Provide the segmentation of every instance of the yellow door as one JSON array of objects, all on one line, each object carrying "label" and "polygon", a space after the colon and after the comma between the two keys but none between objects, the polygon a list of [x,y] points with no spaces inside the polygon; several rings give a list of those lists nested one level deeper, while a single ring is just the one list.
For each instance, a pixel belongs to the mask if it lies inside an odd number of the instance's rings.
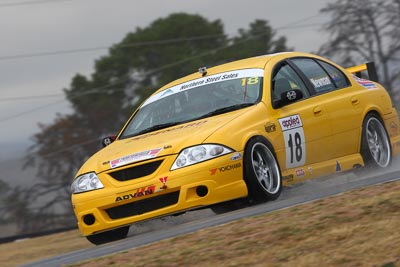
[{"label": "yellow door", "polygon": [[332,158],[332,134],[330,126],[330,118],[325,106],[320,100],[320,96],[312,96],[303,81],[292,67],[288,64],[282,64],[273,76],[271,86],[271,96],[273,104],[278,102],[282,97],[281,93],[294,89],[300,90],[304,97],[299,101],[281,106],[276,106],[274,110],[274,115],[277,119],[284,139],[284,160],[285,164],[281,166],[284,170],[296,168],[296,176],[305,175],[305,170],[300,167],[324,161]]},{"label": "yellow door", "polygon": [[357,153],[359,145],[359,139],[362,121],[362,104],[361,95],[359,94],[360,90],[352,87],[346,75],[338,68],[322,60],[306,58],[301,58],[297,59],[293,59],[293,63],[300,68],[308,80],[312,90],[314,91],[316,100],[322,105],[324,105],[329,116],[332,130],[332,139],[334,146],[330,156],[333,158],[338,158]]}]

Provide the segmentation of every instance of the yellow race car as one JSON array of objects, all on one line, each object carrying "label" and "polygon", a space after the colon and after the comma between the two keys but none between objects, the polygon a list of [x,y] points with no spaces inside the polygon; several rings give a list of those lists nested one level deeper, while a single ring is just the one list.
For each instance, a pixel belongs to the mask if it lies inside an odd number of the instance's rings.
[{"label": "yellow race car", "polygon": [[130,224],[137,222],[237,199],[246,198],[259,202],[276,199],[280,194],[283,186],[315,177],[350,170],[364,166],[383,168],[389,167],[393,156],[400,152],[399,122],[397,113],[386,90],[379,84],[355,75],[367,69],[366,64],[345,69],[322,57],[305,53],[287,52],[256,57],[237,61],[210,68],[200,68],[198,72],[167,84],[145,100],[133,114],[116,138],[104,139],[107,146],[91,157],[79,170],[72,184],[72,203],[80,231],[91,243],[100,244],[126,237]]}]

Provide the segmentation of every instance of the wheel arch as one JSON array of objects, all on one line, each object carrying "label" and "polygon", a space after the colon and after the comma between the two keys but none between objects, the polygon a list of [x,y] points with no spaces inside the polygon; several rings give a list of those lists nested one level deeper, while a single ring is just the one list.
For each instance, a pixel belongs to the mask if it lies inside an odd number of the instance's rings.
[{"label": "wheel arch", "polygon": [[370,108],[365,110],[362,117],[363,118],[360,127],[358,147],[358,151],[361,153],[363,138],[363,127],[366,119],[368,115],[375,115],[382,123],[387,133],[388,131],[384,122],[383,115],[384,113],[376,107],[372,107]]},{"label": "wheel arch", "polygon": [[[363,118],[360,134],[361,134],[359,145],[359,152],[363,158],[365,167],[371,166],[372,163],[374,166],[378,166],[383,168],[391,165],[393,154],[393,146],[392,146],[388,130],[386,126],[385,121],[383,115],[376,110],[371,110],[367,112]],[[376,159],[367,144],[367,137],[366,133],[364,129],[365,127],[369,127],[369,122],[373,118],[379,121],[383,131],[381,137],[384,139],[377,138],[381,140],[378,147],[380,151],[379,153],[380,155],[378,159]],[[381,157],[385,154],[384,150],[387,150],[387,155],[383,157],[384,159],[384,166],[381,165]],[[388,144],[385,147],[385,141]],[[376,130],[379,131],[379,129]]]},{"label": "wheel arch", "polygon": [[275,157],[277,157],[275,150],[275,149],[272,144],[271,140],[269,138],[262,134],[254,134],[249,137],[248,137],[246,142],[245,143],[243,147],[245,149],[248,145],[250,142],[252,140],[260,138],[264,139],[267,143],[268,145]]},{"label": "wheel arch", "polygon": [[[279,164],[278,156],[276,152],[276,148],[273,146],[272,137],[261,133],[253,132],[255,133],[252,133],[243,138],[243,150],[244,152],[246,148],[250,142],[250,141],[258,138],[262,138],[265,142],[266,141],[274,156],[277,160]],[[280,170],[281,172],[281,169]]]}]

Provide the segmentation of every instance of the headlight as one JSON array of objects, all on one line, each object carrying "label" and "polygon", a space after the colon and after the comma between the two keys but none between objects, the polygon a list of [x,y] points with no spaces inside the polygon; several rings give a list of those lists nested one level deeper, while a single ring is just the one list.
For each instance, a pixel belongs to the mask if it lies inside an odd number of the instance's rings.
[{"label": "headlight", "polygon": [[71,186],[71,191],[73,194],[80,193],[93,190],[104,188],[103,184],[101,182],[97,176],[94,172],[84,174],[76,178],[73,182]]},{"label": "headlight", "polygon": [[178,156],[171,168],[173,170],[188,166],[194,164],[211,159],[217,157],[233,152],[234,151],[222,145],[210,144],[200,145],[184,149]]}]

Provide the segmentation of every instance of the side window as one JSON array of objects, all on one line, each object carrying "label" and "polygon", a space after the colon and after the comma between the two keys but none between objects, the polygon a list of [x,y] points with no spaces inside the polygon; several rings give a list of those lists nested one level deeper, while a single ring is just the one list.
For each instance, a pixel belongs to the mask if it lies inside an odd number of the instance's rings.
[{"label": "side window", "polygon": [[294,89],[298,89],[302,91],[304,99],[310,95],[305,85],[301,79],[297,74],[288,64],[283,64],[276,72],[272,79],[271,90],[272,88],[272,101],[276,101],[281,99],[281,93],[290,90]]},{"label": "side window", "polygon": [[312,59],[306,58],[298,58],[291,60],[305,75],[313,86],[317,94],[318,93],[322,93],[336,89],[335,85],[326,71]]},{"label": "side window", "polygon": [[350,84],[347,78],[340,70],[333,66],[327,63],[322,61],[318,61],[321,66],[327,71],[337,88],[344,88],[350,86]]}]

